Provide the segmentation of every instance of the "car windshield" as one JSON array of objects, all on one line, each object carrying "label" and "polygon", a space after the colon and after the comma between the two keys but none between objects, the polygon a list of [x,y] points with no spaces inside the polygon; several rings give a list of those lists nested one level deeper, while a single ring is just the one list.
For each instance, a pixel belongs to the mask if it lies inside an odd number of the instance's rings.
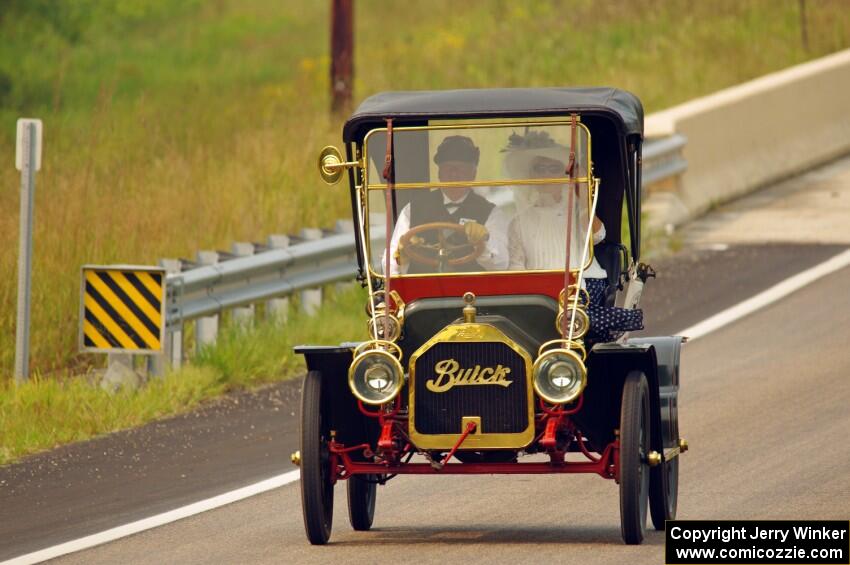
[{"label": "car windshield", "polygon": [[590,141],[587,129],[581,123],[563,122],[395,128],[392,138],[394,183],[389,186],[383,175],[387,150],[387,130],[375,130],[366,137],[367,181],[367,206],[370,228],[370,261],[373,272],[380,277],[387,270],[386,232],[390,232],[389,269],[394,276],[457,273],[485,273],[505,271],[564,271],[568,254],[572,270],[591,265],[593,243],[604,235],[604,226],[591,216]]}]

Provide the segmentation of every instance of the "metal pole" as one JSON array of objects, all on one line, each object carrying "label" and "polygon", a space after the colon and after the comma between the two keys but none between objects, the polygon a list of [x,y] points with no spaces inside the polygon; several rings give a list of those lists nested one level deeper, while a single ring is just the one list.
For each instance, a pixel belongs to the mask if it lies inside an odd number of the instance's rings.
[{"label": "metal pole", "polygon": [[18,276],[15,374],[16,383],[24,383],[29,378],[29,341],[30,319],[32,247],[32,229],[35,182],[36,152],[37,135],[35,123],[30,122],[24,126],[22,144],[21,191]]},{"label": "metal pole", "polygon": [[[234,308],[231,311],[231,318],[235,325],[240,326],[242,330],[250,329],[253,325],[255,310],[254,305]],[[249,242],[233,242],[231,249],[235,257],[242,257],[254,255],[255,251],[254,243]]]},{"label": "metal pole", "polygon": [[[308,315],[314,315],[322,305],[322,288],[315,288],[302,290],[300,294],[301,298],[301,310]],[[313,241],[321,239],[324,235],[322,230],[318,228],[303,228],[300,234],[303,239],[307,241]]]},{"label": "metal pole", "polygon": [[[283,323],[287,320],[289,308],[289,297],[269,299],[266,303],[265,311],[267,319],[277,323]],[[281,234],[275,234],[268,237],[268,244],[271,249],[284,249],[289,247],[289,236]]]},{"label": "metal pole", "polygon": [[[338,219],[335,225],[335,232],[338,233],[354,235],[355,231],[354,222],[348,219]],[[337,294],[343,292],[352,287],[352,281],[346,281],[337,283],[336,282],[335,289]]]},{"label": "metal pole", "polygon": [[353,40],[353,0],[331,0],[331,94],[332,98],[331,109],[334,113],[346,110],[351,105],[353,78],[353,67],[354,63],[353,54],[354,47]]},{"label": "metal pole", "polygon": [[[148,357],[148,370],[150,375],[161,377],[165,376],[168,368],[179,369],[182,363],[183,351],[183,325],[173,326],[166,319],[166,330],[162,353]],[[167,275],[181,272],[182,264],[179,259],[160,259],[159,265],[165,269]],[[173,297],[166,293],[165,299],[169,307]],[[168,317],[168,309],[166,309],[166,317]]]},{"label": "metal pole", "polygon": [[801,36],[802,44],[804,51],[809,52],[809,44],[807,20],[806,9],[806,0],[799,0],[799,18],[800,22]]},{"label": "metal pole", "polygon": [[[219,319],[218,315],[214,315],[197,319],[195,325],[195,331],[196,353],[200,353],[203,347],[211,345],[216,341],[219,323]],[[214,265],[218,263],[218,251],[197,251],[197,261],[199,265],[204,266]]]}]

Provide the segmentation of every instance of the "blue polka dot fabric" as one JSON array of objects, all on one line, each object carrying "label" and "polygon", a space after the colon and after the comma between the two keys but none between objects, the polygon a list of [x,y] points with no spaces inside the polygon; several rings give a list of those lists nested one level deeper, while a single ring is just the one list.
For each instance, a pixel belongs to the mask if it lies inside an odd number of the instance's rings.
[{"label": "blue polka dot fabric", "polygon": [[590,303],[587,307],[587,312],[590,319],[591,326],[585,339],[589,342],[595,343],[615,341],[628,331],[640,330],[644,328],[643,321],[643,312],[639,309],[628,309],[605,306],[605,298],[608,285],[606,279],[585,279],[586,287],[589,297]]}]

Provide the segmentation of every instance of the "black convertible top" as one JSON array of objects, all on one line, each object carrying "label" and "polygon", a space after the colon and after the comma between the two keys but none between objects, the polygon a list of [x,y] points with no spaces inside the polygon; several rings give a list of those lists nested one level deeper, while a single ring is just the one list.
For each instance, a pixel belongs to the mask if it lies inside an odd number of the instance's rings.
[{"label": "black convertible top", "polygon": [[384,126],[384,118],[393,118],[396,125],[405,125],[405,122],[420,123],[425,120],[482,117],[561,116],[574,112],[592,116],[606,117],[614,123],[621,136],[643,135],[643,107],[636,96],[626,91],[605,87],[559,88],[519,88],[430,91],[404,91],[379,93],[364,100],[346,123],[343,130],[344,142],[360,141],[370,129]]}]

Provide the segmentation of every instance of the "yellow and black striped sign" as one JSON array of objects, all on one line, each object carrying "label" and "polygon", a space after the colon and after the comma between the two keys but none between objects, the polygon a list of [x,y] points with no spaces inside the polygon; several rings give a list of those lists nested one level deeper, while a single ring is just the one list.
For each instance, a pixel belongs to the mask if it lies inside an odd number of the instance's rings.
[{"label": "yellow and black striped sign", "polygon": [[82,270],[82,292],[80,346],[81,351],[94,352],[118,352],[153,353],[161,351],[164,334],[165,273],[162,269],[143,267],[84,266]]}]

